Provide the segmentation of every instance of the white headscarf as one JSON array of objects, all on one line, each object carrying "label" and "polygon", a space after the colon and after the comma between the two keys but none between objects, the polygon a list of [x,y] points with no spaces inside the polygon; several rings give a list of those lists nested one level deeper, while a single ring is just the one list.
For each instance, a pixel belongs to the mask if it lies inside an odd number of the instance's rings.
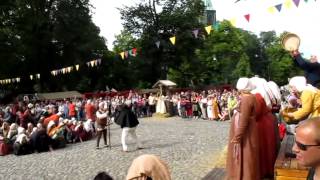
[{"label": "white headscarf", "polygon": [[268,86],[272,92],[277,101],[278,104],[282,103],[281,102],[281,94],[279,86],[274,82],[272,81],[270,81],[266,84],[268,84]]},{"label": "white headscarf", "polygon": [[241,78],[239,78],[239,80],[237,82],[236,88],[240,91],[251,91],[256,87],[250,82],[249,78],[243,77]]},{"label": "white headscarf", "polygon": [[299,91],[297,92],[302,92],[307,86],[307,81],[305,77],[301,76],[296,76],[292,78],[289,81],[289,85],[294,87]]},{"label": "white headscarf", "polygon": [[255,94],[259,93],[263,98],[267,106],[270,108],[272,107],[272,103],[271,100],[273,95],[271,91],[268,87],[266,80],[258,77],[252,77],[251,79],[250,77],[250,81],[256,88],[250,92],[254,94]]}]

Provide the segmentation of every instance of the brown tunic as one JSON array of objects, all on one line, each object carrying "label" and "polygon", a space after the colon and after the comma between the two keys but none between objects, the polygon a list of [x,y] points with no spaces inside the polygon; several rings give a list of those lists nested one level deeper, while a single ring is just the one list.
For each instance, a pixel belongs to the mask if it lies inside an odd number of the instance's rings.
[{"label": "brown tunic", "polygon": [[232,118],[230,130],[228,146],[227,163],[227,180],[258,180],[260,175],[259,172],[259,150],[258,135],[256,121],[255,112],[256,100],[254,95],[250,94],[242,94],[239,107],[239,113],[235,113]]}]

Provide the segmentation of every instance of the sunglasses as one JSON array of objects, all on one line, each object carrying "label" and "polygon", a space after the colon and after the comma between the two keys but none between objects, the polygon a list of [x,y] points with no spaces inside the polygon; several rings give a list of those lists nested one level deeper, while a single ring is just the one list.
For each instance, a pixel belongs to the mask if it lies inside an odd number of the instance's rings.
[{"label": "sunglasses", "polygon": [[297,141],[295,141],[295,142],[297,146],[300,150],[305,151],[309,148],[308,147],[316,146],[320,146],[320,145],[306,145],[301,143]]}]

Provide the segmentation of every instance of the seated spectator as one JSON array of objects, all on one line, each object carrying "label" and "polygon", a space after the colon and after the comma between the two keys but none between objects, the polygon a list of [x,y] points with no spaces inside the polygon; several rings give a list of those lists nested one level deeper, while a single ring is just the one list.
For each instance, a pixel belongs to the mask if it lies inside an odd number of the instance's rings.
[{"label": "seated spectator", "polygon": [[5,122],[3,122],[2,127],[0,129],[0,137],[4,138],[7,137],[8,133],[9,133],[9,129],[10,129],[9,123]]},{"label": "seated spectator", "polygon": [[221,113],[218,114],[219,118],[220,121],[224,121],[229,119],[229,114],[227,108],[223,108],[222,112],[221,110]]},{"label": "seated spectator", "polygon": [[29,138],[27,137],[25,129],[23,127],[19,127],[18,129],[18,133],[17,138],[13,146],[13,150],[15,155],[21,155],[30,154],[31,152],[31,148],[29,144]]},{"label": "seated spectator", "polygon": [[37,153],[43,152],[50,151],[48,150],[53,151],[52,144],[53,144],[52,140],[48,135],[45,130],[39,122],[37,125],[37,129],[35,132],[34,131],[30,137],[30,143],[33,150],[39,152]]},{"label": "seated spectator", "polygon": [[165,162],[164,163],[161,159],[154,155],[145,154],[140,156],[133,160],[133,161],[128,171],[127,175],[126,180],[145,180],[149,179],[156,180],[171,180],[170,172],[169,171],[168,167]]},{"label": "seated spectator", "polygon": [[316,117],[302,122],[297,126],[296,130],[295,143],[292,149],[296,154],[297,156],[298,163],[302,165],[302,166],[311,167],[307,180],[319,180],[320,178],[320,123],[320,117]]},{"label": "seated spectator", "polygon": [[113,180],[113,178],[105,172],[99,172],[94,178],[94,180]]},{"label": "seated spectator", "polygon": [[13,144],[15,141],[17,137],[18,132],[17,127],[18,129],[18,125],[16,123],[12,123],[10,126],[10,130],[9,130],[7,138],[8,138],[11,144]]}]

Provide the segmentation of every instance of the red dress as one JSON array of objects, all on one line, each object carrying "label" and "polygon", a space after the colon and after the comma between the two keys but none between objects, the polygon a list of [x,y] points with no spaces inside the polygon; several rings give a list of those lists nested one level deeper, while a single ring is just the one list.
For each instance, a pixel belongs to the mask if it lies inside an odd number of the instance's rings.
[{"label": "red dress", "polygon": [[274,122],[276,120],[271,111],[267,106],[262,96],[258,93],[256,95],[255,93],[257,103],[256,112],[257,126],[258,130],[259,142],[259,147],[260,169],[260,173],[261,177],[264,177],[268,175],[273,177],[274,171],[274,166],[276,159],[276,148]]}]

